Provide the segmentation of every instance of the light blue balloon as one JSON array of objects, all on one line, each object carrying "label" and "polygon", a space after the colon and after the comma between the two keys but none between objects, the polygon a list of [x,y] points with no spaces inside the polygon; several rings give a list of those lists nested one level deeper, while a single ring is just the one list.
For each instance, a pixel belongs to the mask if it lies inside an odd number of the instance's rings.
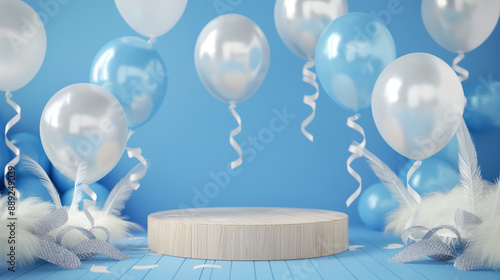
[{"label": "light blue balloon", "polygon": [[[97,195],[96,206],[102,209],[103,206],[110,193],[105,187],[98,183],[94,183],[89,185],[89,186]],[[74,193],[74,188],[73,188],[64,193],[61,200],[63,206],[70,206],[72,202]],[[83,199],[84,199],[91,200],[90,196],[88,196],[84,191],[82,194]],[[80,203],[79,210],[83,210],[83,201],[82,199],[82,203]]]},{"label": "light blue balloon", "polygon": [[382,183],[375,183],[369,187],[361,193],[360,199],[358,203],[358,211],[361,219],[365,225],[371,228],[376,230],[380,230],[384,228],[385,224],[385,220],[388,214],[392,211],[398,208],[399,204],[395,198],[391,194]]},{"label": "light blue balloon", "polygon": [[385,67],[396,58],[396,51],[393,39],[386,27],[374,17],[365,13],[354,12],[346,14],[336,19],[328,25],[321,35],[316,48],[315,56],[316,70],[321,84],[330,97],[341,106],[357,112],[370,106],[373,89],[378,77]]},{"label": "light blue balloon", "polygon": [[468,84],[464,87],[464,92],[467,98],[467,104],[464,113],[464,118],[469,128],[475,131],[489,131],[500,127],[500,81],[487,80],[481,77],[479,80]]},{"label": "light blue balloon", "polygon": [[159,53],[149,44],[146,41],[136,37],[121,37],[110,42],[103,47],[98,53],[94,60],[90,74],[90,83],[98,85],[112,93],[120,102],[126,112],[129,127],[133,129],[142,125],[152,118],[158,110],[162,103],[167,90],[167,70]]},{"label": "light blue balloon", "polygon": [[[10,138],[12,143],[20,149],[21,155],[25,155],[31,158],[39,164],[44,170],[48,174],[50,174],[51,168],[51,164],[43,148],[41,141],[39,137],[29,133],[16,133]],[[30,175],[33,173],[21,164],[16,165],[16,174],[18,175],[25,174]],[[14,159],[14,154],[10,151],[10,156]]]},{"label": "light blue balloon", "polygon": [[15,183],[16,181],[16,187],[20,195],[21,200],[25,199],[29,197],[37,197],[42,199],[43,201],[52,202],[52,199],[47,190],[42,184],[38,178],[25,174],[25,175],[17,177]]},{"label": "light blue balloon", "polygon": [[[422,166],[418,169],[415,172],[410,179],[410,186],[422,196],[434,192],[447,192],[456,186],[460,183],[459,175],[456,169],[445,161],[438,158],[429,158],[422,161]],[[406,183],[406,179],[407,173],[413,164],[413,161],[409,161],[399,173],[399,177]]]}]

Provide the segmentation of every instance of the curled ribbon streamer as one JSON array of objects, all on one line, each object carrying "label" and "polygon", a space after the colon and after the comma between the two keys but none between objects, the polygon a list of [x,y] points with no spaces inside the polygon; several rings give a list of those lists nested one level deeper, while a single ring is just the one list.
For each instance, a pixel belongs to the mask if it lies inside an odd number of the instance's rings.
[{"label": "curled ribbon streamer", "polygon": [[[135,158],[143,165],[144,169],[144,170],[130,174],[130,181],[133,182],[133,189],[136,190],[140,187],[140,185],[138,181],[143,178],[146,174],[147,173],[148,165],[147,161],[142,155],[142,149],[140,148],[131,148],[127,147],[126,150],[127,150],[127,154],[129,158]],[[134,130],[129,130],[128,141],[135,132]]]},{"label": "curled ribbon streamer", "polygon": [[366,143],[366,139],[364,131],[362,127],[354,121],[359,120],[360,114],[355,114],[347,119],[347,126],[355,130],[361,134],[363,138],[362,142],[359,144],[351,144],[348,149],[352,154],[347,160],[347,169],[349,173],[352,177],[358,181],[359,185],[357,190],[347,199],[346,204],[348,208],[357,198],[360,194],[362,190],[362,180],[360,176],[351,166],[351,164],[354,160],[363,156],[363,152],[361,152],[365,149]]},{"label": "curled ribbon streamer", "polygon": [[462,82],[468,79],[469,75],[469,73],[465,68],[458,66],[458,63],[463,60],[465,56],[464,53],[459,53],[455,59],[453,61],[452,67],[455,72],[457,72],[459,80]]},{"label": "curled ribbon streamer", "polygon": [[241,120],[240,116],[238,114],[235,109],[236,108],[236,104],[232,103],[229,107],[229,109],[238,124],[238,127],[234,129],[230,132],[230,136],[229,141],[234,150],[238,153],[239,157],[238,159],[232,162],[231,163],[231,169],[235,169],[236,168],[242,164],[242,150],[241,148],[235,140],[234,137],[240,133],[242,129]]},{"label": "curled ribbon streamer", "polygon": [[140,148],[128,148],[127,146],[127,153],[130,159],[131,158],[136,158],[144,167],[144,169],[140,171],[131,174],[130,177],[130,181],[133,182],[133,189],[136,190],[140,187],[140,184],[137,182],[141,179],[146,175],[148,167],[148,164],[146,160],[142,155],[142,149]]},{"label": "curled ribbon streamer", "polygon": [[311,95],[305,95],[303,99],[303,103],[304,103],[312,108],[312,113],[302,122],[301,126],[301,130],[304,136],[312,142],[313,142],[313,135],[304,129],[311,123],[315,116],[316,105],[315,101],[319,98],[319,88],[318,84],[316,80],[317,79],[317,75],[309,69],[315,66],[315,60],[310,60],[304,64],[302,74],[303,72],[303,81],[313,86],[316,90],[315,94]]},{"label": "curled ribbon streamer", "polygon": [[[16,111],[16,115],[10,119],[7,123],[5,127],[5,134],[4,134],[6,146],[16,155],[4,168],[4,183],[7,188],[9,186],[8,181],[8,177],[7,175],[9,171],[9,167],[15,167],[19,163],[20,159],[20,149],[13,144],[7,137],[8,133],[12,127],[18,123],[21,118],[21,109],[19,105],[12,101],[12,93],[7,91],[5,95],[7,103]],[[19,200],[20,196],[19,193],[15,191],[15,195]]]},{"label": "curled ribbon streamer", "polygon": [[412,188],[409,182],[411,178],[411,177],[417,169],[421,166],[422,162],[422,161],[418,160],[414,162],[414,163],[410,169],[407,174],[407,189],[411,197],[416,201],[418,205],[415,211],[405,225],[405,229],[409,228],[413,225],[417,218],[419,214],[421,206],[420,207],[421,202],[421,198],[419,194]]},{"label": "curled ribbon streamer", "polygon": [[155,38],[157,37],[152,37],[146,42],[151,45],[155,43],[157,39]]},{"label": "curled ribbon streamer", "polygon": [[93,217],[88,208],[96,205],[97,194],[90,188],[88,184],[84,184],[82,188],[82,190],[93,200],[84,199],[83,202],[83,210],[90,222],[92,227],[94,227],[95,222]]}]

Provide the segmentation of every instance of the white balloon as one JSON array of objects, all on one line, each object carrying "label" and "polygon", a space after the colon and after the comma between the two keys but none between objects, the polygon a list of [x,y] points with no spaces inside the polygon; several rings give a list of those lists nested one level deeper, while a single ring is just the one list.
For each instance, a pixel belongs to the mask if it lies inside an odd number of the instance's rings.
[{"label": "white balloon", "polygon": [[275,24],[280,37],[287,47],[297,55],[305,59],[313,59],[315,53],[316,45],[321,34],[328,24],[340,16],[348,12],[348,8],[346,0],[277,0],[275,5],[274,16]]},{"label": "white balloon", "polygon": [[132,28],[137,32],[149,38],[155,38],[161,36],[169,31],[179,20],[184,12],[187,4],[187,0],[115,0],[115,3],[121,15],[131,28]]},{"label": "white balloon", "polygon": [[490,35],[493,31],[498,21],[500,14],[500,0],[423,0],[421,10],[424,24],[428,32],[434,40],[444,48],[455,53],[466,53],[476,48],[484,42]]},{"label": "white balloon", "polygon": [[380,75],[375,85],[372,97],[372,110],[375,123],[384,140],[395,150],[404,156],[417,160],[421,160],[430,157],[445,147],[454,135],[461,121],[466,101],[460,80],[451,67],[440,59],[432,55],[424,53],[412,53],[399,58],[389,65]]},{"label": "white balloon", "polygon": [[195,64],[198,75],[205,86],[214,96],[226,103],[239,103],[250,97],[260,86],[266,77],[270,64],[270,48],[266,37],[258,25],[248,18],[237,14],[227,14],[215,18],[206,25],[198,37],[195,48]]},{"label": "white balloon", "polygon": [[23,87],[32,80],[39,70],[44,60],[47,46],[47,40],[44,26],[38,14],[27,4],[19,0],[0,0],[0,91],[14,91]]},{"label": "white balloon", "polygon": [[110,93],[101,87],[90,84],[75,84],[64,88],[54,95],[49,101],[43,111],[40,123],[40,136],[45,152],[55,168],[71,180],[75,181],[78,167],[85,160],[87,164],[87,171],[83,182],[89,184],[97,181],[109,173],[117,164],[124,152],[128,137],[128,131],[127,118],[123,109],[118,100]]}]

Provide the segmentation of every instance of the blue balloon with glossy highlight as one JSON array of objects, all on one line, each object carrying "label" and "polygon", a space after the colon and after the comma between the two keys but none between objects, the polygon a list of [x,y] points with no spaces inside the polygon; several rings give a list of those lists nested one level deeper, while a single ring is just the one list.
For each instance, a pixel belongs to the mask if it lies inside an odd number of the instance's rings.
[{"label": "blue balloon with glossy highlight", "polygon": [[119,100],[124,109],[127,116],[128,124],[129,128],[133,129],[142,125],[152,118],[158,110],[162,103],[167,90],[167,70],[159,53],[149,43],[142,39],[128,36],[116,39],[108,43],[100,50],[95,58],[91,69],[90,78],[90,83],[98,85],[110,92]]},{"label": "blue balloon with glossy highlight", "polygon": [[391,194],[382,183],[375,183],[362,192],[360,197],[358,205],[358,211],[361,219],[365,225],[371,228],[376,230],[380,230],[384,228],[385,224],[385,220],[388,214],[392,211],[398,208],[399,204],[395,198]]},{"label": "blue balloon with glossy highlight", "polygon": [[321,84],[330,97],[339,105],[357,112],[370,106],[373,88],[380,74],[396,57],[396,51],[393,39],[386,27],[374,17],[365,13],[354,12],[343,15],[331,22],[322,33],[316,47],[315,57],[316,69]]}]

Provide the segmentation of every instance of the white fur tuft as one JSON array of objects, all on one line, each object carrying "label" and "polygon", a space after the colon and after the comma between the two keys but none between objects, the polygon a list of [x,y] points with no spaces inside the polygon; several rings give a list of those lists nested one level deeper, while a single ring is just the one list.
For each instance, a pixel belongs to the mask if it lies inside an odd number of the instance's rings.
[{"label": "white fur tuft", "polygon": [[10,246],[15,246],[16,264],[21,267],[33,264],[37,259],[36,255],[39,252],[40,246],[38,238],[28,231],[38,220],[54,210],[54,205],[48,202],[43,202],[38,198],[27,198],[21,201],[16,201],[16,212],[15,212],[17,219],[16,223],[15,244],[8,244],[9,229],[5,226],[8,224],[9,212],[7,208],[7,196],[0,198],[0,223],[1,227],[0,236],[0,260],[2,265],[6,264],[7,258],[7,253],[10,252]]}]

